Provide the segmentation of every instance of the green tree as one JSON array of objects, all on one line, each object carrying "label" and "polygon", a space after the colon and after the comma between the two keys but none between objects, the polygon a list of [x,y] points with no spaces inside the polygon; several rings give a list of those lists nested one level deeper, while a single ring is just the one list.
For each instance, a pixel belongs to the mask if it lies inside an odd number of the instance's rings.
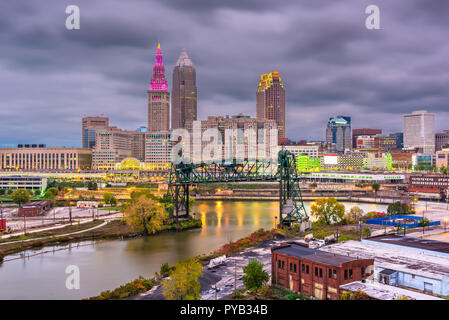
[{"label": "green tree", "polygon": [[388,204],[387,211],[388,215],[393,215],[406,213],[405,212],[404,208],[401,202],[398,201],[393,203]]},{"label": "green tree", "polygon": [[169,276],[170,271],[171,269],[169,265],[167,264],[169,263],[165,263],[161,265],[160,270],[160,275],[165,277]]},{"label": "green tree", "polygon": [[25,203],[29,202],[30,198],[30,193],[28,190],[24,189],[16,189],[12,194],[12,199],[14,203],[18,204],[19,207],[22,207]]},{"label": "green tree", "polygon": [[362,231],[362,236],[365,237],[365,238],[370,236],[371,234],[371,230],[367,227],[365,227]]},{"label": "green tree", "polygon": [[104,203],[109,205],[112,206],[116,205],[117,204],[117,200],[112,193],[108,192],[104,192],[106,193],[103,193],[103,197]]},{"label": "green tree", "polygon": [[430,220],[428,218],[424,217],[419,220],[419,226],[423,228],[422,230],[424,235],[425,227],[429,226],[430,222]]},{"label": "green tree", "polygon": [[168,216],[167,212],[166,212],[162,206],[158,201],[150,199],[144,196],[142,196],[133,202],[125,208],[124,213],[125,221],[135,230],[142,230],[145,235],[153,234],[161,230]]},{"label": "green tree", "polygon": [[47,200],[54,200],[58,194],[59,193],[59,189],[55,187],[52,187],[47,189],[44,195],[44,199]]},{"label": "green tree", "polygon": [[[12,199],[14,203],[18,204],[19,208],[19,212],[22,206],[30,200],[30,193],[28,190],[24,189],[16,189],[12,194]],[[24,223],[24,234],[26,234],[26,216],[24,213],[23,217]]]},{"label": "green tree", "polygon": [[260,288],[267,283],[269,279],[269,275],[263,268],[263,263],[255,259],[251,259],[248,264],[248,265],[243,267],[244,275],[242,279],[244,285],[247,290],[256,290]]},{"label": "green tree", "polygon": [[186,261],[177,263],[170,272],[170,278],[161,282],[164,297],[168,300],[197,300],[201,299],[200,290],[200,284],[198,279],[202,274],[203,267],[196,258]]},{"label": "green tree", "polygon": [[97,183],[93,182],[94,181],[89,181],[87,185],[88,190],[98,190],[98,186]]},{"label": "green tree", "polygon": [[329,198],[320,198],[315,201],[311,204],[311,215],[317,218],[318,222],[327,224],[329,225],[333,223],[338,222],[343,218],[345,211],[345,206],[337,201],[333,196]]},{"label": "green tree", "polygon": [[371,187],[373,192],[374,192],[376,200],[377,200],[377,192],[378,192],[380,188],[380,184],[377,182],[373,182],[375,183],[372,183]]}]

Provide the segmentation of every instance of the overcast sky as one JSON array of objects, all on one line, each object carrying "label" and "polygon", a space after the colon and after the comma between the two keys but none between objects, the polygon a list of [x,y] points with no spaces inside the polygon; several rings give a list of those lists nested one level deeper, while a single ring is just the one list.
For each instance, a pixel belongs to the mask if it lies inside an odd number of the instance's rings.
[{"label": "overcast sky", "polygon": [[[157,44],[160,40],[170,89],[173,67],[184,46],[196,67],[198,92],[198,117],[203,120],[209,115],[230,115],[241,112],[255,117],[255,96],[260,74],[278,70],[286,88],[287,137],[293,140],[308,139],[324,139],[326,122],[330,116],[340,114],[352,116],[353,128],[373,127],[383,129],[386,133],[402,131],[402,114],[421,109],[436,113],[436,130],[449,128],[449,1],[445,0],[349,0],[334,1],[308,0],[275,1],[255,0],[43,0],[37,1],[16,0],[0,2],[0,146],[22,143],[43,143],[61,146],[81,146],[81,116],[103,114],[110,117],[110,124],[131,130],[147,125],[147,93]],[[380,30],[368,30],[365,26],[365,8],[372,3],[380,8]],[[72,4],[80,6],[81,30],[67,30],[65,7]]]}]

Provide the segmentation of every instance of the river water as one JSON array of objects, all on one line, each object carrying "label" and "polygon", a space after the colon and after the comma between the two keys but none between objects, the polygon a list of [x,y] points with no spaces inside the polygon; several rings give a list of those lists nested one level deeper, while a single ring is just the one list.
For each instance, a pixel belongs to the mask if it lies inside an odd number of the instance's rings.
[{"label": "river water", "polygon": [[[275,225],[275,217],[279,214],[278,203],[273,201],[198,201],[193,211],[202,218],[203,228],[177,233],[166,233],[145,238],[95,242],[86,242],[71,244],[70,249],[54,251],[52,246],[36,251],[26,251],[25,255],[46,251],[50,252],[22,259],[6,261],[0,266],[0,299],[80,299],[96,295],[102,291],[115,288],[140,276],[151,277],[159,270],[161,265],[166,262],[172,265],[179,261],[202,254],[207,254],[228,242],[237,240],[260,228],[270,229]],[[66,268],[71,265],[77,266],[80,271],[80,289],[66,289]],[[365,211],[386,211],[386,205],[348,203],[344,203],[347,211],[353,206],[357,205]],[[5,260],[21,256],[6,256]],[[309,213],[309,203],[305,203],[307,211]]]}]

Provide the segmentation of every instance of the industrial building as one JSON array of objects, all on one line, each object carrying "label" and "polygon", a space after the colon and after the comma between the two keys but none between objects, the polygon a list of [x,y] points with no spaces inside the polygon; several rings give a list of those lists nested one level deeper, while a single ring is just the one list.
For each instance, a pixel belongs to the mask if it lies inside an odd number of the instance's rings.
[{"label": "industrial building", "polygon": [[384,284],[394,286],[415,290],[435,295],[444,296],[449,296],[449,243],[392,235],[388,235],[370,238],[359,241],[347,241],[322,247],[320,250],[327,251],[328,253],[355,256],[365,259],[374,259],[374,270],[373,279]]},{"label": "industrial building", "polygon": [[273,248],[272,249],[272,284],[281,286],[300,293],[320,299],[324,299],[335,300],[339,299],[341,293],[339,290],[340,285],[367,278],[372,274],[374,261],[372,258],[360,259],[356,256],[343,255],[330,253],[323,251],[309,248],[297,243],[287,243]]},{"label": "industrial building", "polygon": [[50,201],[32,201],[25,204],[21,207],[19,208],[18,215],[20,217],[26,216],[27,217],[34,217],[38,216],[43,215],[49,210],[51,209],[53,203]]}]

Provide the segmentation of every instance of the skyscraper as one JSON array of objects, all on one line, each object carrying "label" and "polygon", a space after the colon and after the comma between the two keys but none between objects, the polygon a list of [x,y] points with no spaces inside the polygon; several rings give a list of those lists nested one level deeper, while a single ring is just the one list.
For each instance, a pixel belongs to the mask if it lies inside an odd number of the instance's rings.
[{"label": "skyscraper", "polygon": [[183,49],[173,71],[172,102],[172,129],[183,128],[189,128],[192,126],[192,122],[197,119],[197,97],[196,76],[196,72],[192,62],[188,56],[185,49]]},{"label": "skyscraper", "polygon": [[285,138],[285,91],[278,71],[273,71],[266,74],[262,74],[257,90],[256,97],[256,116],[258,120],[275,120],[277,125],[279,139]]},{"label": "skyscraper", "polygon": [[95,116],[93,117],[90,116],[82,118],[82,148],[95,148],[95,143],[96,131],[103,129],[107,129],[109,126],[109,118],[101,116]]},{"label": "skyscraper", "polygon": [[435,115],[423,110],[414,111],[410,114],[403,115],[404,125],[404,148],[419,148],[421,153],[427,155],[435,153]]},{"label": "skyscraper", "polygon": [[170,122],[169,124],[170,108],[169,110],[170,102],[170,95],[168,88],[167,81],[165,77],[165,68],[163,64],[163,60],[160,48],[160,44],[158,44],[154,67],[153,68],[153,74],[148,92],[148,132],[156,132],[169,130]]},{"label": "skyscraper", "polygon": [[350,150],[352,146],[351,129],[351,118],[348,116],[337,116],[329,119],[326,130],[326,142],[334,144],[334,152],[343,152],[348,149]]}]

